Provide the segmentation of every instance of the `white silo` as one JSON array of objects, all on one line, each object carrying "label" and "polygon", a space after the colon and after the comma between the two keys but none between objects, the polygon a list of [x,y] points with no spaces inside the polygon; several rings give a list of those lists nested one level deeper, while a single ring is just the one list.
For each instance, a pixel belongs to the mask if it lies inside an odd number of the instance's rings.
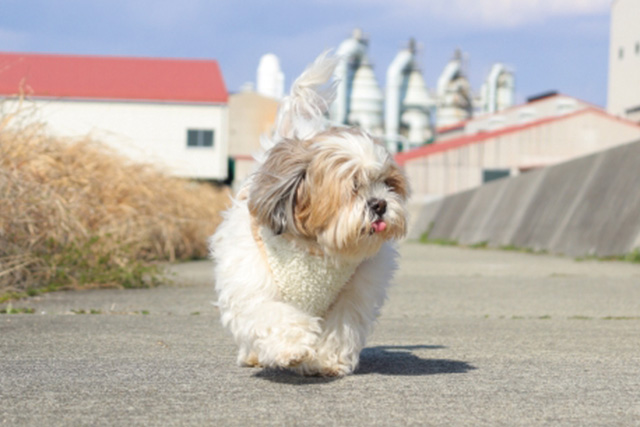
[{"label": "white silo", "polygon": [[438,80],[437,89],[438,108],[437,111],[437,126],[447,126],[468,119],[472,116],[473,102],[473,98],[469,82],[463,70],[462,53],[458,50],[455,51],[454,57],[445,67],[441,75]]},{"label": "white silo", "polygon": [[432,114],[435,109],[435,102],[429,94],[422,74],[418,68],[414,68],[409,75],[406,91],[406,95],[402,102],[402,113],[399,121],[407,128],[407,139],[411,148],[421,145],[427,141],[433,136],[432,124]]},{"label": "white silo", "polygon": [[485,83],[482,87],[482,96],[483,112],[488,113],[498,112],[515,105],[515,80],[513,72],[509,71],[503,64],[498,63],[493,65]]},{"label": "white silo", "polygon": [[408,46],[397,54],[387,70],[387,76],[385,96],[385,137],[388,147],[392,151],[397,151],[401,145],[405,149],[425,143],[431,136],[432,121],[431,117],[435,104],[428,92],[423,77],[416,60],[416,44],[414,40],[410,39]]},{"label": "white silo", "polygon": [[342,124],[348,123],[353,80],[358,69],[365,59],[367,53],[368,43],[361,30],[356,28],[353,32],[352,36],[341,43],[336,52],[339,61],[334,72],[334,76],[337,83],[336,92],[336,98],[330,109],[330,116],[333,121]]},{"label": "white silo", "polygon": [[258,93],[271,98],[279,99],[283,97],[284,91],[284,75],[281,70],[278,57],[275,54],[269,53],[261,57],[257,71],[257,83],[256,88]]},{"label": "white silo", "polygon": [[388,148],[392,153],[398,151],[398,145],[403,139],[400,134],[400,119],[402,103],[405,93],[409,74],[412,68],[414,59],[414,45],[410,44],[408,48],[401,50],[396,56],[388,68],[386,78],[385,103],[385,137]]},{"label": "white silo", "polygon": [[372,68],[366,58],[355,73],[353,80],[349,106],[348,123],[359,126],[370,133],[380,135],[382,130],[383,94],[378,84]]}]

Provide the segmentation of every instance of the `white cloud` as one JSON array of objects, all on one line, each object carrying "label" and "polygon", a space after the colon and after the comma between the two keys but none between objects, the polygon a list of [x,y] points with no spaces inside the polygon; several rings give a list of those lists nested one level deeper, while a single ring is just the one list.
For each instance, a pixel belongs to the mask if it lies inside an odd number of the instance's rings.
[{"label": "white cloud", "polygon": [[563,16],[600,15],[608,13],[612,0],[397,0],[393,3],[386,0],[354,0],[360,3],[364,3],[381,5],[386,3],[392,8],[394,13],[401,16],[418,18],[423,17],[428,20],[443,20],[447,22],[467,25],[472,27],[491,28],[511,28],[544,21],[551,18]]},{"label": "white cloud", "polygon": [[444,16],[454,20],[459,11],[461,19],[468,22],[477,22],[483,26],[494,27],[515,27],[534,22],[538,22],[557,16],[565,16],[595,14],[606,12],[609,6],[609,0],[478,0],[474,1],[462,0],[452,0],[452,7],[448,7]]}]

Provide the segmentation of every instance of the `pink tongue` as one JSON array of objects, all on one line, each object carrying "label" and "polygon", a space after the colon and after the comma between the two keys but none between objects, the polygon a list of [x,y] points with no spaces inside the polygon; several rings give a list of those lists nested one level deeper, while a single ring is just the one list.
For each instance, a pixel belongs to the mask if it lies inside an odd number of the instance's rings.
[{"label": "pink tongue", "polygon": [[381,220],[378,220],[372,223],[372,228],[373,228],[375,232],[381,232],[385,230],[387,226],[385,222]]}]

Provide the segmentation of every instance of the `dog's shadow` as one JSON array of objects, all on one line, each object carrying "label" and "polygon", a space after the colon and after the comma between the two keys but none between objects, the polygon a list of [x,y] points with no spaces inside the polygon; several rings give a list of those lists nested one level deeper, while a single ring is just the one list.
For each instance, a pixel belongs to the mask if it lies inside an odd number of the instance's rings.
[{"label": "dog's shadow", "polygon": [[[359,366],[353,375],[360,375],[375,374],[397,376],[418,376],[442,374],[457,374],[466,373],[476,368],[466,362],[446,359],[426,359],[415,355],[411,351],[420,350],[433,350],[445,348],[442,346],[415,345],[411,346],[380,346],[365,348],[361,353]],[[297,385],[312,384],[325,384],[336,380],[340,378],[311,377],[304,377],[288,371],[269,369],[264,369],[253,376],[273,382]]]},{"label": "dog's shadow", "polygon": [[362,351],[359,366],[355,373],[357,375],[372,374],[410,376],[419,376],[441,374],[454,374],[465,373],[476,368],[466,362],[444,359],[427,359],[419,357],[412,353],[412,350],[437,349],[442,349],[442,346],[413,345],[415,346],[381,346],[366,348]]}]

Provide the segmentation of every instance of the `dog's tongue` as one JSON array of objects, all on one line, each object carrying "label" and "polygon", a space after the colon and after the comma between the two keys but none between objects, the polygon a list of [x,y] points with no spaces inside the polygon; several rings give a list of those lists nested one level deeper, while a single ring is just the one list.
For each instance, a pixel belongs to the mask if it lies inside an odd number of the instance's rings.
[{"label": "dog's tongue", "polygon": [[385,222],[382,220],[377,220],[372,223],[372,227],[375,232],[381,232],[385,230],[387,226]]}]

